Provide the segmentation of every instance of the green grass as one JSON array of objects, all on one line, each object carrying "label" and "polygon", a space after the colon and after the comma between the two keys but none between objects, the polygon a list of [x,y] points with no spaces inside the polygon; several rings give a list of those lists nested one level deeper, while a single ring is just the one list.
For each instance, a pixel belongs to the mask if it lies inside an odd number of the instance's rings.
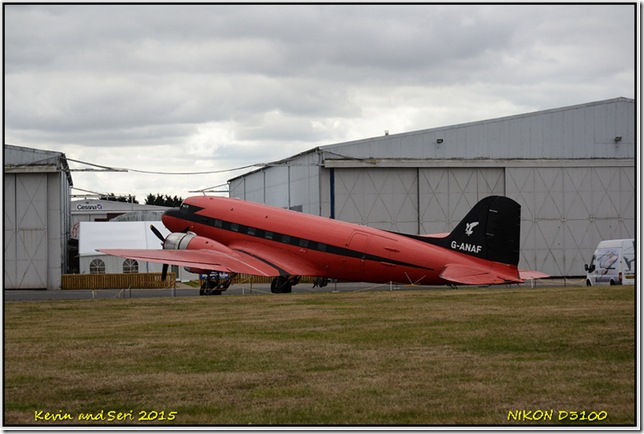
[{"label": "green grass", "polygon": [[[475,289],[143,299],[5,303],[4,425],[108,424],[253,425],[520,425],[571,424],[569,420],[557,421],[558,411],[607,412],[605,420],[593,422],[572,422],[581,425],[633,425],[635,421],[635,327],[633,286],[602,288]],[[554,410],[552,421],[513,420],[508,413],[517,411]],[[175,416],[173,421],[136,421],[141,411]],[[47,413],[68,414],[75,420],[59,422],[34,419]],[[108,411],[132,414],[133,421],[107,421]],[[105,420],[77,422],[79,413],[103,414]]]}]

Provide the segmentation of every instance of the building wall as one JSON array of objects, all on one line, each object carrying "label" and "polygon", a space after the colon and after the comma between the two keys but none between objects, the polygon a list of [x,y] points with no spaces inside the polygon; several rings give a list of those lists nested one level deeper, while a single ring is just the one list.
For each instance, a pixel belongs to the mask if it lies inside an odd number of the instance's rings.
[{"label": "building wall", "polygon": [[286,209],[291,209],[321,216],[320,204],[321,188],[320,176],[319,157],[316,153],[300,155],[287,164],[271,166],[234,179],[229,182],[229,196],[250,201],[269,204]]},{"label": "building wall", "polygon": [[69,188],[65,183],[66,178],[57,172],[51,173],[4,173],[4,288],[9,289],[59,289],[62,275],[68,262],[66,244],[69,234]]},{"label": "building wall", "polygon": [[103,222],[112,220],[119,217],[123,218],[124,214],[129,214],[147,216],[157,215],[156,220],[160,220],[161,214],[170,207],[167,207],[123,202],[93,199],[83,199],[71,201],[71,219],[72,225],[77,225],[81,222],[103,221]]},{"label": "building wall", "polygon": [[67,247],[70,231],[70,191],[72,181],[64,154],[57,152],[40,150],[9,145],[5,145],[3,206],[4,212],[4,289],[60,289],[61,276],[67,270],[69,261]]}]

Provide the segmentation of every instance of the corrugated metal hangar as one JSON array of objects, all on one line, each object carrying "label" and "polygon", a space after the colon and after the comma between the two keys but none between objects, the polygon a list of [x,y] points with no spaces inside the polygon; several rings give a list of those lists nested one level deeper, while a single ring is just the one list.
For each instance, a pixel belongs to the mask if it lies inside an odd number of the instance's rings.
[{"label": "corrugated metal hangar", "polygon": [[70,190],[72,182],[66,158],[62,153],[15,146],[4,145],[4,289],[59,289],[62,275],[68,264],[67,244],[70,228]]},{"label": "corrugated metal hangar", "polygon": [[589,261],[598,242],[605,239],[630,238],[635,236],[635,107],[633,99],[618,98],[579,105],[507,117],[354,141],[318,147],[229,180],[230,196],[393,231],[417,234],[448,233],[479,200],[488,195],[505,195],[519,202],[522,208],[521,241],[522,249],[520,266],[545,272],[554,276],[579,276],[584,274],[584,264]]}]

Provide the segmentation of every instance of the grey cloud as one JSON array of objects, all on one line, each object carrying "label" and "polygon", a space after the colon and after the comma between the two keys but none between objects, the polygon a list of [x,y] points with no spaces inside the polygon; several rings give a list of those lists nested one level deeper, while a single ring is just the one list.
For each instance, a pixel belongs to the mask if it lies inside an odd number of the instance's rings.
[{"label": "grey cloud", "polygon": [[37,147],[41,143],[60,144],[61,152],[69,142],[89,149],[112,146],[187,146],[192,142],[215,141],[200,151],[205,159],[240,156],[263,161],[282,158],[285,149],[297,152],[320,145],[381,134],[384,129],[426,128],[621,96],[634,97],[634,5],[376,5],[93,5],[9,4],[5,9],[5,135],[16,144]]}]

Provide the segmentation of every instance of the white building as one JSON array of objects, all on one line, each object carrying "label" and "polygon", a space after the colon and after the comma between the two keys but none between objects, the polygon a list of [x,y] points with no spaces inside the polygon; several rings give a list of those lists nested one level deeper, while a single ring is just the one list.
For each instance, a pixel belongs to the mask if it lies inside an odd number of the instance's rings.
[{"label": "white building", "polygon": [[80,222],[133,221],[160,221],[163,213],[168,207],[97,199],[80,199],[71,202],[71,218],[72,224],[71,237],[78,240],[78,230]]},{"label": "white building", "polygon": [[418,234],[450,232],[477,201],[488,195],[505,195],[519,202],[522,208],[521,242],[522,246],[521,267],[539,270],[555,276],[580,276],[599,240],[635,237],[635,137],[636,115],[634,99],[616,98],[608,100],[501,118],[366,139],[318,147],[230,180],[230,196],[394,231]]},{"label": "white building", "polygon": [[[158,263],[132,260],[104,254],[96,251],[96,249],[162,249],[161,242],[150,229],[150,225],[154,225],[165,238],[170,232],[158,221],[133,221],[129,222],[79,222],[79,264],[80,274],[138,273],[162,272],[162,264]],[[169,271],[176,273],[177,279],[184,281],[199,279],[199,275],[187,272],[183,267],[171,266]]]}]

